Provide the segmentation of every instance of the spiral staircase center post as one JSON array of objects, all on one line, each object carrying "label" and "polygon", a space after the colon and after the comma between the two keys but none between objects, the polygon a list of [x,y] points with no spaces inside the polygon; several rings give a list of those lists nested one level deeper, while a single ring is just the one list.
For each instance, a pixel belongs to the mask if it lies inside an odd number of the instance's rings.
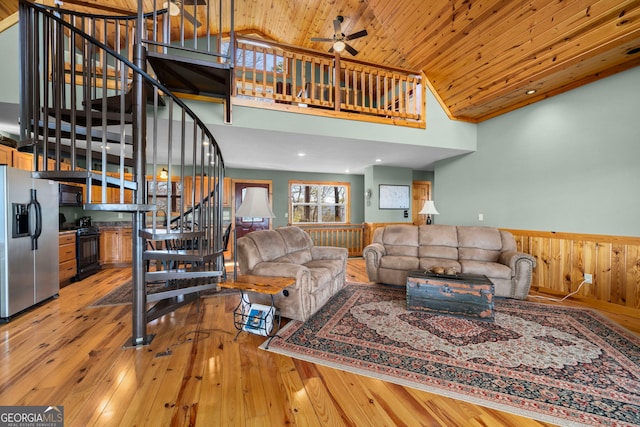
[{"label": "spiral staircase center post", "polygon": [[[145,272],[143,264],[143,254],[146,244],[145,239],[140,232],[145,223],[145,211],[138,210],[132,213],[132,226],[133,230],[132,247],[132,284],[133,290],[132,313],[132,331],[131,346],[149,345],[154,335],[148,335],[146,330],[147,322],[147,303],[145,285]],[[133,81],[133,109],[134,113],[133,122],[133,153],[135,169],[135,179],[137,187],[135,194],[135,203],[143,206],[146,202],[146,115],[146,89],[142,75],[134,72]],[[146,72],[146,50],[143,45],[144,31],[143,2],[138,0],[138,16],[136,26],[136,32],[134,48],[134,64]]]}]

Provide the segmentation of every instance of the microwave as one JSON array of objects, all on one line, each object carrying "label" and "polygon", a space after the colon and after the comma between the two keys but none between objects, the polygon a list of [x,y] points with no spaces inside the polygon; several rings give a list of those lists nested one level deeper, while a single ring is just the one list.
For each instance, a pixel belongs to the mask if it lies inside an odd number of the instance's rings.
[{"label": "microwave", "polygon": [[66,206],[83,207],[83,191],[82,187],[72,185],[64,184],[59,184],[59,206]]}]

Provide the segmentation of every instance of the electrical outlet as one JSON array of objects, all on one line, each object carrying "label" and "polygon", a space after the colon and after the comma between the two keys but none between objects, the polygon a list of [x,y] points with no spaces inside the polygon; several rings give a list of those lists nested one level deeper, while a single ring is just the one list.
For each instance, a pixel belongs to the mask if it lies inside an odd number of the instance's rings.
[{"label": "electrical outlet", "polygon": [[592,278],[592,274],[589,274],[585,273],[584,275],[584,279],[585,283],[590,284],[594,283],[593,282]]}]

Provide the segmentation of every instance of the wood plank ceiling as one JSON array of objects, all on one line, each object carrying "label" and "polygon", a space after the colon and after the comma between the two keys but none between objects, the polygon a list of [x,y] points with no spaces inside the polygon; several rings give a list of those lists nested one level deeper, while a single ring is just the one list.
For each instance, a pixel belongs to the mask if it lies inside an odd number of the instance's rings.
[{"label": "wood plank ceiling", "polygon": [[[246,34],[257,34],[281,43],[326,51],[327,43],[311,42],[310,37],[333,37],[333,19],[340,14],[345,17],[342,29],[346,35],[365,28],[370,35],[350,42],[359,52],[358,59],[372,63],[424,72],[433,91],[452,119],[479,122],[640,64],[640,0],[511,0],[295,0],[235,0],[236,30]],[[137,0],[111,0],[108,8],[132,11],[137,8]],[[65,7],[94,5],[104,11],[103,0],[65,0]],[[203,7],[195,11],[192,6],[184,6],[201,18],[205,16]],[[153,8],[153,0],[145,0],[145,8]],[[525,95],[527,90],[536,90],[534,95]],[[210,24],[217,31],[215,21]]]}]

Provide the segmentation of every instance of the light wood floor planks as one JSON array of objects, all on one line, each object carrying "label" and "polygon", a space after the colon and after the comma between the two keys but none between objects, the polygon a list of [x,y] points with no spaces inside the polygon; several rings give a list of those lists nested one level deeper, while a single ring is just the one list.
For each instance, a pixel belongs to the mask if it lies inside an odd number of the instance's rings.
[{"label": "light wood floor planks", "polygon": [[[64,405],[66,426],[403,426],[542,426],[546,424],[491,409],[270,353],[259,349],[263,337],[242,333],[235,342],[232,312],[238,300],[237,295],[203,298],[198,312],[196,303],[186,306],[151,323],[147,330],[157,335],[150,346],[127,350],[123,346],[131,334],[131,314],[129,305],[92,308],[87,307],[130,277],[129,269],[109,269],[62,289],[59,297],[0,326],[0,405]],[[636,333],[640,332],[640,315],[598,302],[597,309]],[[366,281],[363,259],[350,259],[348,263],[348,281]],[[564,304],[585,305],[585,300],[572,300]]]}]

